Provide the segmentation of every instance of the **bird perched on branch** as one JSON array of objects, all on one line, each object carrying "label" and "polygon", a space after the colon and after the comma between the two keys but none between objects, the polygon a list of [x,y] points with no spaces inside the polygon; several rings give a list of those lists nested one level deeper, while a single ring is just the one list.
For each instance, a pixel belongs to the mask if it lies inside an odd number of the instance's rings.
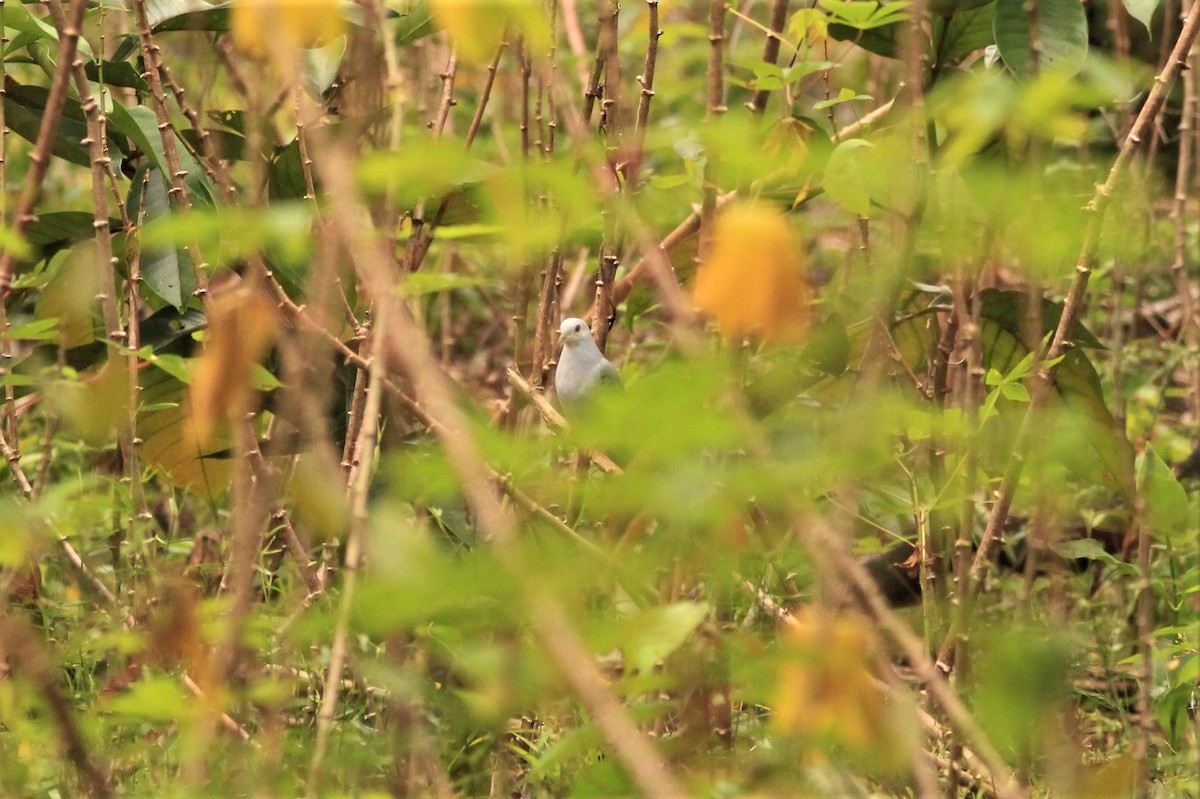
[{"label": "bird perched on branch", "polygon": [[555,375],[555,388],[563,407],[569,407],[581,403],[598,388],[604,385],[620,385],[618,371],[605,357],[595,343],[588,325],[580,318],[568,318],[561,323],[559,332],[562,345]]}]

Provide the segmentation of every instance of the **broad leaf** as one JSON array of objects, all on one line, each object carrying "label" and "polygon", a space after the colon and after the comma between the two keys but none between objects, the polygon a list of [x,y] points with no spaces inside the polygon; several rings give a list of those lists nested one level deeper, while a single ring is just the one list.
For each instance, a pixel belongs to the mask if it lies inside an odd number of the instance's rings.
[{"label": "broad leaf", "polygon": [[1145,522],[1157,538],[1171,540],[1188,529],[1190,522],[1192,531],[1196,529],[1187,493],[1169,467],[1158,455],[1151,445],[1138,459],[1138,489],[1145,506]]},{"label": "broad leaf", "polygon": [[947,19],[939,18],[934,20],[934,41],[930,59],[935,65],[943,67],[963,56],[992,45],[995,39],[993,29],[996,6],[993,1],[986,4],[960,11]]},{"label": "broad leaf", "polygon": [[1160,0],[1123,0],[1124,6],[1129,15],[1141,24],[1146,31],[1148,35],[1152,34],[1152,20],[1155,13],[1160,5]]},{"label": "broad leaf", "polygon": [[[1076,0],[1037,0],[1037,28],[1041,49],[1037,66],[1038,72],[1053,67],[1071,74],[1078,72],[1086,59],[1088,48],[1087,18],[1083,6]],[[997,0],[994,24],[995,41],[1001,56],[1009,70],[1019,77],[1029,77],[1034,72],[1031,47],[1030,16],[1025,10],[1025,0]]]}]

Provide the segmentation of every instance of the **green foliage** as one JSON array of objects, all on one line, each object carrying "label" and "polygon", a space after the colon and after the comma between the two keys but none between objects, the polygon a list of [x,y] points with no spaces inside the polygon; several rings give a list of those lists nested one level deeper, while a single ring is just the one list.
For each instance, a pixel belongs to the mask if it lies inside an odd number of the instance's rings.
[{"label": "green foliage", "polygon": [[[35,205],[21,209],[63,36],[37,5],[4,4],[4,189],[9,197],[0,250],[15,263],[0,322],[7,494],[0,497],[0,739],[0,787],[14,795],[105,795],[88,776],[89,757],[119,796],[645,795],[638,757],[697,796],[905,796],[918,792],[911,764],[949,755],[949,736],[925,736],[894,660],[892,621],[866,616],[841,555],[922,584],[922,607],[897,622],[918,640],[906,653],[936,651],[951,630],[964,635],[953,681],[1004,763],[959,759],[963,769],[1019,769],[1036,794],[1118,785],[1140,729],[1130,698],[1140,690],[1154,720],[1146,770],[1167,789],[1190,778],[1200,666],[1195,626],[1200,585],[1196,485],[1179,465],[1196,446],[1194,330],[1169,300],[1195,281],[1196,230],[1169,213],[1179,152],[1170,115],[1156,156],[1100,198],[1131,100],[1151,87],[1148,71],[1090,50],[1083,6],[1066,1],[932,0],[922,21],[909,3],[825,0],[786,19],[777,57],[764,61],[764,6],[731,13],[716,33],[700,5],[661,5],[653,88],[646,67],[648,6],[599,6],[567,24],[557,3],[555,51],[511,32],[492,70],[496,31],[456,24],[454,2],[337,6],[351,30],[322,47],[247,56],[230,43],[239,5],[147,0],[148,32],[121,6],[88,8],[80,61],[105,127],[97,188],[84,98],[71,77]],[[697,273],[713,250],[711,210],[733,194],[764,207],[799,242],[794,339],[723,338],[688,312]],[[593,304],[625,389],[596,395],[560,429],[505,378],[510,367],[538,388],[551,385],[557,321]],[[1006,515],[998,557],[962,573],[997,508]],[[736,240],[727,259],[740,289],[768,271]],[[196,384],[217,385],[210,436],[197,434]],[[219,324],[212,300],[238,291],[261,299]],[[1066,312],[1075,317],[1064,352],[1045,353]],[[1083,250],[1104,199],[1109,217],[1093,254]],[[956,741],[984,754],[970,727],[948,714]],[[514,13],[547,28],[543,5],[512,1]],[[1079,307],[1063,301],[1082,268],[1092,275]],[[271,339],[268,355],[238,359],[254,332]],[[1157,3],[1128,3],[1129,13],[1150,31]],[[719,51],[720,93],[710,96],[706,64]],[[1113,752],[1112,773],[1088,771],[1097,752]],[[313,11],[283,3],[274,18]]]}]

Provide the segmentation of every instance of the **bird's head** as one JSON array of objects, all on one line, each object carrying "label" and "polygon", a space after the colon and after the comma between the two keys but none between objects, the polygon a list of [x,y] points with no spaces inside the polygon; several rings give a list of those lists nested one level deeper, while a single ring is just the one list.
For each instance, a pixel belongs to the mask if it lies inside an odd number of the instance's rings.
[{"label": "bird's head", "polygon": [[582,319],[576,318],[567,318],[561,323],[559,331],[560,339],[565,347],[574,347],[591,340],[591,332],[589,327]]}]

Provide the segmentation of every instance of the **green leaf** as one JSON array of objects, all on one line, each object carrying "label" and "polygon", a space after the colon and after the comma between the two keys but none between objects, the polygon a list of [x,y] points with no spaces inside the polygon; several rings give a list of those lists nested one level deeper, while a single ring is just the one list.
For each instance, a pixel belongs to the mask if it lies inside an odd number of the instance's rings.
[{"label": "green leaf", "polygon": [[405,297],[413,297],[442,292],[458,288],[471,287],[484,285],[488,282],[482,278],[465,275],[443,272],[415,272],[406,276],[404,280],[396,289],[397,293]]},{"label": "green leaf", "polygon": [[990,4],[995,0],[930,0],[929,7],[931,14],[935,17],[950,18]]},{"label": "green leaf", "polygon": [[828,28],[829,35],[836,40],[850,42],[874,54],[893,59],[899,58],[899,45],[901,37],[901,28],[905,23],[897,22],[889,25],[867,29],[836,23],[830,24]]},{"label": "green leaf", "polygon": [[122,61],[106,61],[100,62],[89,60],[84,63],[85,72],[90,80],[99,82],[103,77],[103,83],[110,86],[132,88],[141,91],[149,91],[149,87],[138,71],[129,63]]},{"label": "green leaf", "polygon": [[[140,270],[145,287],[177,310],[182,310],[196,288],[195,277],[188,256],[175,246],[147,246],[141,252]],[[148,176],[145,186],[145,206],[144,223],[148,224],[160,219],[169,218],[172,213],[169,201],[166,176],[157,168],[143,166],[135,175],[132,191],[140,196],[143,176]],[[135,203],[130,202],[131,213],[136,212]]]},{"label": "green leaf", "polygon": [[689,602],[677,602],[642,611],[629,620],[620,646],[629,664],[636,670],[644,674],[651,672],[657,665],[680,647],[705,618],[710,610],[706,605]]},{"label": "green leaf", "polygon": [[1000,389],[1003,396],[1011,401],[1024,403],[1028,403],[1030,399],[1029,391],[1024,384],[1020,383],[1009,382],[1004,384]]},{"label": "green leaf", "polygon": [[994,44],[995,40],[993,25],[996,8],[996,3],[990,0],[978,7],[958,10],[951,18],[935,18],[934,23],[933,49],[930,60],[937,66],[945,66],[963,56]]},{"label": "green leaf", "polygon": [[870,156],[875,152],[875,145],[863,139],[850,139],[839,144],[830,155],[825,170],[823,185],[829,196],[848,210],[860,216],[868,216],[871,209],[871,198],[868,176],[873,168]]},{"label": "green leaf", "polygon": [[[1041,44],[1041,51],[1038,62],[1038,70],[1042,71],[1052,67],[1069,74],[1075,74],[1084,66],[1088,49],[1086,12],[1079,0],[1037,0],[1038,37]],[[1024,0],[997,0],[994,22],[995,41],[1004,63],[1015,76],[1029,78],[1033,72],[1029,14],[1024,9]]]},{"label": "green leaf", "polygon": [[1160,0],[1123,0],[1124,6],[1129,15],[1141,24],[1149,36],[1152,32],[1152,19],[1160,4]]},{"label": "green leaf", "polygon": [[[156,115],[148,106],[135,106],[127,108],[115,103],[108,116],[110,126],[129,138],[133,144],[153,161],[154,165],[166,176],[171,173]],[[184,181],[190,202],[194,205],[214,205],[213,190],[207,176],[178,137],[171,133],[174,138],[180,169],[187,174]]]},{"label": "green leaf", "polygon": [[201,0],[146,0],[146,11],[150,26],[154,32],[165,31],[194,30],[225,31],[229,29],[229,18],[230,4],[213,5]]},{"label": "green leaf", "polygon": [[[14,29],[30,36],[44,41],[58,43],[59,39],[57,31],[54,26],[42,19],[34,16],[26,9],[24,3],[4,3],[4,27]],[[94,54],[88,42],[81,36],[78,41],[78,51],[88,59],[94,59]]]},{"label": "green leaf", "polygon": [[24,324],[12,326],[5,332],[0,334],[0,338],[12,341],[20,340],[33,341],[56,341],[59,337],[59,324],[60,320],[57,316],[33,321]]},{"label": "green leaf", "polygon": [[819,4],[829,12],[834,22],[861,30],[866,30],[886,26],[907,19],[907,10],[910,4],[905,0],[897,0],[885,3],[860,0],[819,0]]},{"label": "green leaf", "polygon": [[858,94],[853,90],[843,87],[835,98],[831,98],[814,103],[813,110],[823,110],[846,102],[858,100],[868,101],[873,99],[870,95]]},{"label": "green leaf", "polygon": [[108,710],[113,713],[135,719],[148,721],[171,722],[183,720],[191,715],[191,700],[181,687],[178,680],[168,677],[155,677],[137,682],[125,692],[109,700],[106,704]]},{"label": "green leaf", "polygon": [[[42,87],[22,85],[5,75],[4,83],[6,92],[4,98],[5,123],[8,128],[31,143],[36,143],[49,92]],[[83,111],[77,100],[68,97],[54,138],[51,143],[51,155],[81,166],[89,167],[91,163],[89,151],[79,143],[87,137],[87,127]]]},{"label": "green leaf", "polygon": [[1194,523],[1187,493],[1170,468],[1150,445],[1139,458],[1137,466],[1138,489],[1145,506],[1145,522],[1159,539],[1173,540],[1176,534],[1188,531],[1189,523]]}]

